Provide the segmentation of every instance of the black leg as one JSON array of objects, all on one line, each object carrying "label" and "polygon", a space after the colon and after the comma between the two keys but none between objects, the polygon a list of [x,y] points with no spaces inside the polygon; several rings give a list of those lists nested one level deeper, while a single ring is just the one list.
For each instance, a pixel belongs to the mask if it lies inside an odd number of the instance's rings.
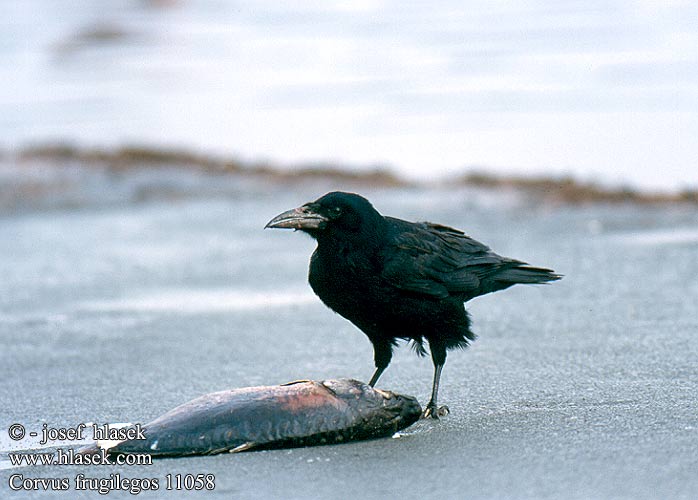
[{"label": "black leg", "polygon": [[376,368],[370,381],[369,382],[369,386],[374,387],[379,378],[385,369],[386,368]]},{"label": "black leg", "polygon": [[430,343],[430,348],[434,365],[434,376],[431,397],[423,414],[424,419],[430,417],[436,419],[440,416],[444,416],[449,412],[448,407],[444,406],[440,408],[437,405],[438,393],[441,374],[446,358],[446,350],[443,346]]},{"label": "black leg", "polygon": [[370,387],[374,387],[380,377],[391,361],[392,355],[392,345],[389,343],[374,343],[374,357],[376,369],[369,383]]}]

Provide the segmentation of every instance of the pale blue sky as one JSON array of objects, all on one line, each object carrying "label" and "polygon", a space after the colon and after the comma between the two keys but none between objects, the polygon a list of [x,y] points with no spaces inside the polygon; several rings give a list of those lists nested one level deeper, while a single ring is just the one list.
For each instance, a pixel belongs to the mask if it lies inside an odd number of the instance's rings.
[{"label": "pale blue sky", "polygon": [[[386,164],[411,177],[434,178],[476,167],[509,173],[572,173],[581,178],[663,188],[698,187],[698,3],[686,1],[461,1],[247,2],[179,0],[168,7],[153,7],[158,2],[90,0],[57,1],[2,2],[0,24],[0,76],[4,87],[0,100],[0,144],[8,148],[44,139],[67,139],[87,146],[138,143],[169,145],[287,163],[328,160],[350,165]],[[88,35],[97,25],[117,35],[97,42]]]}]

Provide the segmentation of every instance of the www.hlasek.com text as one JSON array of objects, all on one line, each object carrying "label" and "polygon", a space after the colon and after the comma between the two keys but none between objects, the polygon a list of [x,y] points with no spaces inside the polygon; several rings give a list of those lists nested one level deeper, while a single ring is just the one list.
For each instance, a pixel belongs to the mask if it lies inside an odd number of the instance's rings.
[{"label": "www.hlasek.com text", "polygon": [[142,454],[121,454],[114,456],[110,456],[108,450],[102,449],[87,453],[76,452],[76,450],[70,449],[65,450],[60,448],[52,452],[36,453],[38,452],[8,453],[8,457],[12,466],[62,465],[152,465],[152,456],[146,453]]}]

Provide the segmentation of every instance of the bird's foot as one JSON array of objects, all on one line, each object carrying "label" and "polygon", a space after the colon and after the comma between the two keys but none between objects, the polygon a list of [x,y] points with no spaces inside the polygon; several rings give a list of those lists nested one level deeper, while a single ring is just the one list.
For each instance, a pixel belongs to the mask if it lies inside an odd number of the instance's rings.
[{"label": "bird's foot", "polygon": [[447,415],[450,413],[448,406],[444,406],[438,407],[434,404],[428,404],[421,417],[423,419],[430,418],[434,419],[438,419]]}]

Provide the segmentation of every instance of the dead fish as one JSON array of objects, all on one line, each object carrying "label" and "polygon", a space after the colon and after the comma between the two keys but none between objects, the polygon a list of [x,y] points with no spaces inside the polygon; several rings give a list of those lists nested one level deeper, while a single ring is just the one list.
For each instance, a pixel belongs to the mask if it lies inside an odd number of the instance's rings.
[{"label": "dead fish", "polygon": [[113,446],[103,443],[81,449],[80,453],[93,453],[108,447],[109,455],[145,453],[155,456],[211,455],[226,452],[318,445],[388,436],[416,422],[421,414],[421,407],[415,398],[373,388],[359,381],[348,379],[319,381],[304,380],[281,385],[243,388],[210,393],[175,408],[142,427],[146,439],[122,441]]}]

